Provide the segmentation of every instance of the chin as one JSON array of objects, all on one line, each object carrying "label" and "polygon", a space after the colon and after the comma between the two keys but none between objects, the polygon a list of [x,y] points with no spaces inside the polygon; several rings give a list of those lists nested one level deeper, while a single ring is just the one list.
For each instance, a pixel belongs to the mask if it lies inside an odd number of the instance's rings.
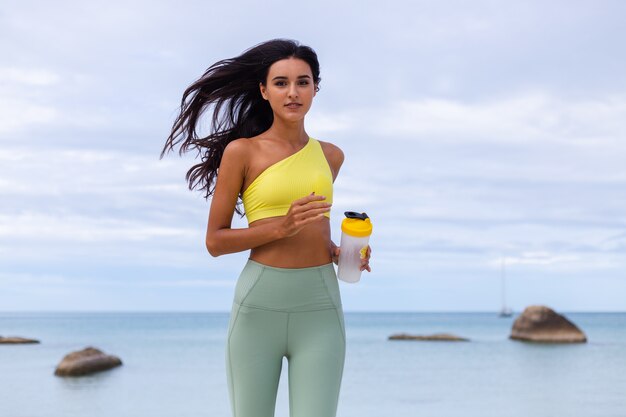
[{"label": "chin", "polygon": [[287,114],[289,115],[284,115],[283,114],[282,119],[289,121],[296,121],[303,120],[305,114],[296,114],[298,115],[291,114]]}]

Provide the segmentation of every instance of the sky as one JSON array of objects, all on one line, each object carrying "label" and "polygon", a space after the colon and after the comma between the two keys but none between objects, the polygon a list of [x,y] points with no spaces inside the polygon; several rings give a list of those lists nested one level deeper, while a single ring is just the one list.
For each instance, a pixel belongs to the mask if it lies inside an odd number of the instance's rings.
[{"label": "sky", "polygon": [[[321,85],[304,123],[309,136],[338,145],[346,156],[335,186],[331,221],[332,239],[339,244],[343,211],[367,212],[373,224],[371,269],[355,284],[339,282],[344,311],[498,311],[502,304],[502,261],[506,263],[506,304],[516,312],[540,303],[559,311],[626,311],[626,45],[626,3],[619,1],[391,1],[383,3],[355,1],[302,3],[281,1],[121,1],[93,2],[8,0],[0,8],[0,311],[230,311],[236,281],[250,251],[211,257],[204,244],[210,202],[199,191],[189,191],[184,175],[195,162],[196,153],[159,157],[185,88],[217,60],[239,55],[253,45],[274,38],[291,38],[316,49],[321,65]],[[233,228],[247,227],[247,222],[235,214]]]}]

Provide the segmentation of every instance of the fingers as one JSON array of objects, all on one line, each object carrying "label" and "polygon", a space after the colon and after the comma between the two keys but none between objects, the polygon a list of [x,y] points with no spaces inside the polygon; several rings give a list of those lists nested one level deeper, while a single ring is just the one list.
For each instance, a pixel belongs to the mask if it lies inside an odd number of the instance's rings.
[{"label": "fingers", "polygon": [[306,210],[317,208],[328,208],[332,206],[332,204],[331,203],[323,202],[310,202],[304,205],[300,207],[302,207]]},{"label": "fingers", "polygon": [[[369,265],[369,261],[371,253],[371,249],[368,244],[368,248],[366,252],[366,256],[365,257],[361,259],[361,264],[360,269],[361,271],[366,270],[371,273],[371,268]],[[339,264],[338,263],[339,256],[341,249],[339,246],[334,249],[334,253],[332,259],[332,260],[335,264]]]},{"label": "fingers", "polygon": [[324,218],[324,214],[329,210],[327,208],[318,209],[310,210],[305,213],[301,213],[296,220],[296,224],[298,227],[302,227],[314,222],[318,221]]},{"label": "fingers", "polygon": [[295,220],[307,220],[311,218],[315,219],[320,215],[322,215],[330,211],[331,204],[327,203],[309,203],[305,206],[299,206],[293,210]]},{"label": "fingers", "polygon": [[361,265],[360,269],[361,271],[366,270],[371,273],[371,269],[369,265],[369,261],[371,254],[371,248],[368,244],[368,248],[366,252],[366,256],[365,257],[361,259]]},{"label": "fingers", "polygon": [[320,195],[316,195],[313,193],[311,194],[296,200],[295,199],[293,203],[299,205],[304,205],[310,202],[315,201],[319,201],[324,200],[327,198],[324,196]]},{"label": "fingers", "polygon": [[331,251],[331,259],[334,264],[338,265],[338,264],[340,249],[339,247],[335,246]]},{"label": "fingers", "polygon": [[[307,201],[302,203],[303,198],[299,200],[295,200],[292,204],[292,211],[295,213],[302,213],[317,209],[324,209],[327,211],[329,211],[332,204],[327,202],[319,201]],[[320,196],[308,196],[311,197],[322,197]]]},{"label": "fingers", "polygon": [[370,272],[371,272],[371,270],[369,264],[366,262],[362,261],[361,263],[360,270],[362,271],[366,269]]},{"label": "fingers", "polygon": [[298,233],[306,225],[322,219],[326,213],[330,211],[331,204],[320,200],[325,200],[325,196],[314,195],[314,192],[309,195],[293,201],[281,225],[284,237],[290,237]]},{"label": "fingers", "polygon": [[299,214],[302,216],[306,219],[311,218],[315,218],[320,215],[323,215],[331,209],[328,207],[322,207],[320,208],[314,208],[301,213]]},{"label": "fingers", "polygon": [[330,211],[332,204],[323,202],[310,202],[304,205],[292,205],[290,212],[293,218],[296,222],[318,217],[318,215],[323,214]]}]

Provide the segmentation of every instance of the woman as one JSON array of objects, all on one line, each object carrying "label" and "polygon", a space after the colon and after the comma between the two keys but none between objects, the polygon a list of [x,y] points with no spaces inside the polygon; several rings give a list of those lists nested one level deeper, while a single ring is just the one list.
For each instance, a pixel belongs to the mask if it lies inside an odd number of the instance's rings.
[{"label": "woman", "polygon": [[[203,152],[202,163],[193,166],[186,175],[192,190],[198,181],[212,198],[206,235],[206,246],[212,257],[250,249],[250,255],[237,281],[229,324],[226,357],[227,380],[233,417],[273,417],[283,357],[288,358],[290,415],[294,417],[335,417],[345,357],[345,328],[339,287],[333,263],[337,263],[340,250],[331,240],[329,222],[334,182],[344,159],[343,151],[335,145],[312,138],[305,132],[304,119],[319,88],[319,64],[314,50],[291,40],[275,39],[252,47],[237,57],[217,62],[184,92],[180,112],[163,151],[182,140],[181,151],[195,148]],[[212,130],[206,138],[198,137],[197,130],[199,117],[209,104],[213,105]],[[250,227],[241,229],[231,229],[233,212],[243,215],[238,206],[240,197]],[[369,247],[360,270],[372,271],[369,266],[370,251]]]}]

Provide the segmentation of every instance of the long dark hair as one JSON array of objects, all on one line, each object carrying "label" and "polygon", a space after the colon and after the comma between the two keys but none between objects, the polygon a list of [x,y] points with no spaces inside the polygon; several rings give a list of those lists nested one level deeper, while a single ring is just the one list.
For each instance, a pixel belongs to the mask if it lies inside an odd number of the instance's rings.
[{"label": "long dark hair", "polygon": [[[311,69],[316,91],[319,91],[320,73],[317,56],[313,49],[294,40],[286,39],[272,39],[250,48],[237,57],[221,60],[210,66],[199,79],[190,85],[183,93],[179,114],[173,124],[171,132],[160,155],[160,160],[168,150],[173,150],[175,145],[180,143],[179,155],[194,148],[202,155],[201,162],[191,167],[186,175],[190,191],[199,185],[199,190],[205,190],[205,200],[214,193],[214,183],[224,150],[228,143],[236,139],[255,136],[269,129],[273,121],[273,113],[270,105],[260,94],[259,83],[265,85],[270,66],[278,60],[293,57],[306,61]],[[214,105],[209,134],[203,137],[198,133],[199,119],[210,105]],[[244,213],[236,206],[235,211],[243,217]]]}]

